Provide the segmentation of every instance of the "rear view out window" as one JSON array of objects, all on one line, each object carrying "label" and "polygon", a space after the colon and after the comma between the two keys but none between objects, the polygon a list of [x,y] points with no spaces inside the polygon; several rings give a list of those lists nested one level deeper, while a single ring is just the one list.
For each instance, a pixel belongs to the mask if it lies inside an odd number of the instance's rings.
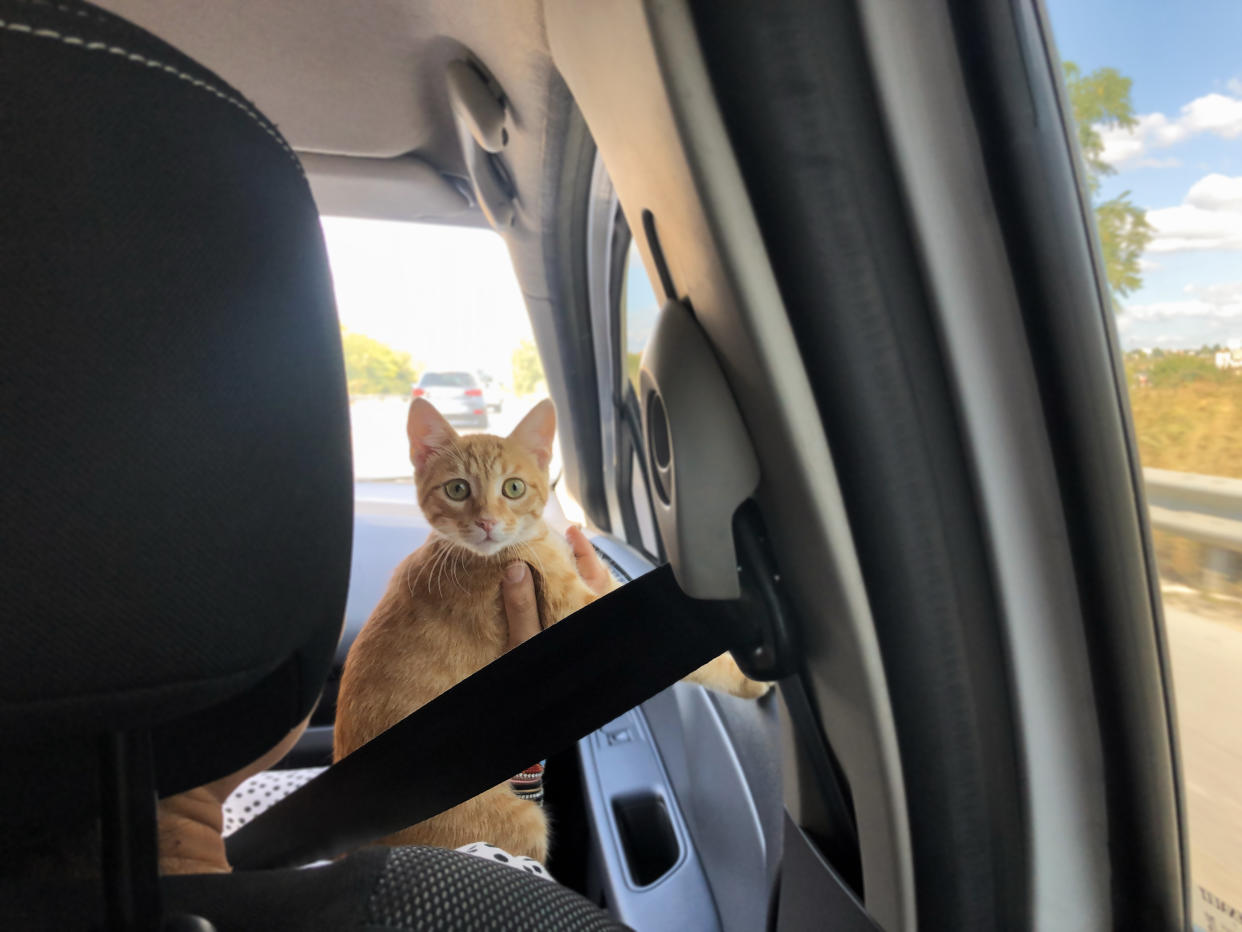
[{"label": "rear view out window", "polygon": [[[415,501],[406,425],[413,388],[426,389],[426,397],[447,415],[457,415],[457,432],[508,435],[530,408],[549,393],[524,299],[503,239],[489,229],[326,216],[322,220],[340,322],[350,405],[356,495]],[[582,510],[561,483],[555,497],[571,521],[584,521]],[[555,478],[562,467],[557,439],[550,471]]]}]

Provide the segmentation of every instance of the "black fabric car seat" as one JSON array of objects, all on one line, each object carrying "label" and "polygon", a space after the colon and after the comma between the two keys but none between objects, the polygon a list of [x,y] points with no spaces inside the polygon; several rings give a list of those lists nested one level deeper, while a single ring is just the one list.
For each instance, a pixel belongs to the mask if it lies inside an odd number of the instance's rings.
[{"label": "black fabric car seat", "polygon": [[437,849],[369,849],[324,867],[154,879],[154,801],[235,771],[270,747],[309,712],[329,671],[343,616],[353,522],[348,409],[338,327],[319,219],[298,159],[269,120],[218,77],[133,25],[88,5],[40,0],[0,0],[0,425],[0,737],[0,929],[153,928],[162,915],[191,914],[221,929],[566,929],[615,927],[605,913],[570,890],[497,864]]}]

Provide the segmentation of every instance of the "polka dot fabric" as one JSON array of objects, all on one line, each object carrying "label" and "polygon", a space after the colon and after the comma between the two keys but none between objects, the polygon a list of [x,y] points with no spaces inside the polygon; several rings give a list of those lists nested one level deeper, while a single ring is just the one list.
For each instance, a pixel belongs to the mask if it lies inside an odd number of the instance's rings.
[{"label": "polka dot fabric", "polygon": [[366,929],[393,932],[469,932],[476,930],[506,930],[510,932],[610,932],[627,928],[582,896],[558,884],[546,884],[524,870],[509,870],[503,862],[447,849],[423,847],[394,848],[383,874],[372,892],[367,906]]},{"label": "polka dot fabric", "polygon": [[[223,807],[223,833],[226,838],[257,816],[325,770],[327,768],[305,768],[299,769],[265,771],[245,780],[226,800]],[[515,856],[495,846],[480,841],[456,849],[463,853],[522,871],[547,880],[552,880],[546,868],[536,860],[523,856]]]},{"label": "polka dot fabric", "polygon": [[529,857],[513,855],[493,845],[483,842],[477,842],[455,849],[460,852],[522,870],[530,874],[550,880],[552,879],[546,868],[539,862]]},{"label": "polka dot fabric", "polygon": [[327,768],[303,768],[297,769],[264,771],[244,781],[226,800],[223,806],[223,835],[227,837],[252,820],[259,814],[315,777]]}]

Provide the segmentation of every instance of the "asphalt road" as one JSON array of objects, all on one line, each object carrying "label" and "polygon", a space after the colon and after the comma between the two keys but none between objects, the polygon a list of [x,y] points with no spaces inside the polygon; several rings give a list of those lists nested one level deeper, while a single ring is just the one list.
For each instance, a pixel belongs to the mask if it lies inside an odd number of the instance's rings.
[{"label": "asphalt road", "polygon": [[1166,623],[1174,674],[1174,681],[1191,847],[1192,890],[1196,925],[1221,932],[1242,932],[1242,919],[1230,917],[1231,908],[1242,917],[1242,605],[1231,612],[1217,608],[1195,610],[1194,602],[1180,600],[1166,607]]}]

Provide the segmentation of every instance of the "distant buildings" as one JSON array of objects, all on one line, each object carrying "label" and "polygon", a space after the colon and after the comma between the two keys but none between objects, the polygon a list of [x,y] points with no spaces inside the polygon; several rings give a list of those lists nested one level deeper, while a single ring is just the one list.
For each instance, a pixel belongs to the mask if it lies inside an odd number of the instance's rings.
[{"label": "distant buildings", "polygon": [[1219,369],[1238,369],[1242,370],[1242,349],[1234,349],[1217,351],[1214,355],[1215,366]]}]

